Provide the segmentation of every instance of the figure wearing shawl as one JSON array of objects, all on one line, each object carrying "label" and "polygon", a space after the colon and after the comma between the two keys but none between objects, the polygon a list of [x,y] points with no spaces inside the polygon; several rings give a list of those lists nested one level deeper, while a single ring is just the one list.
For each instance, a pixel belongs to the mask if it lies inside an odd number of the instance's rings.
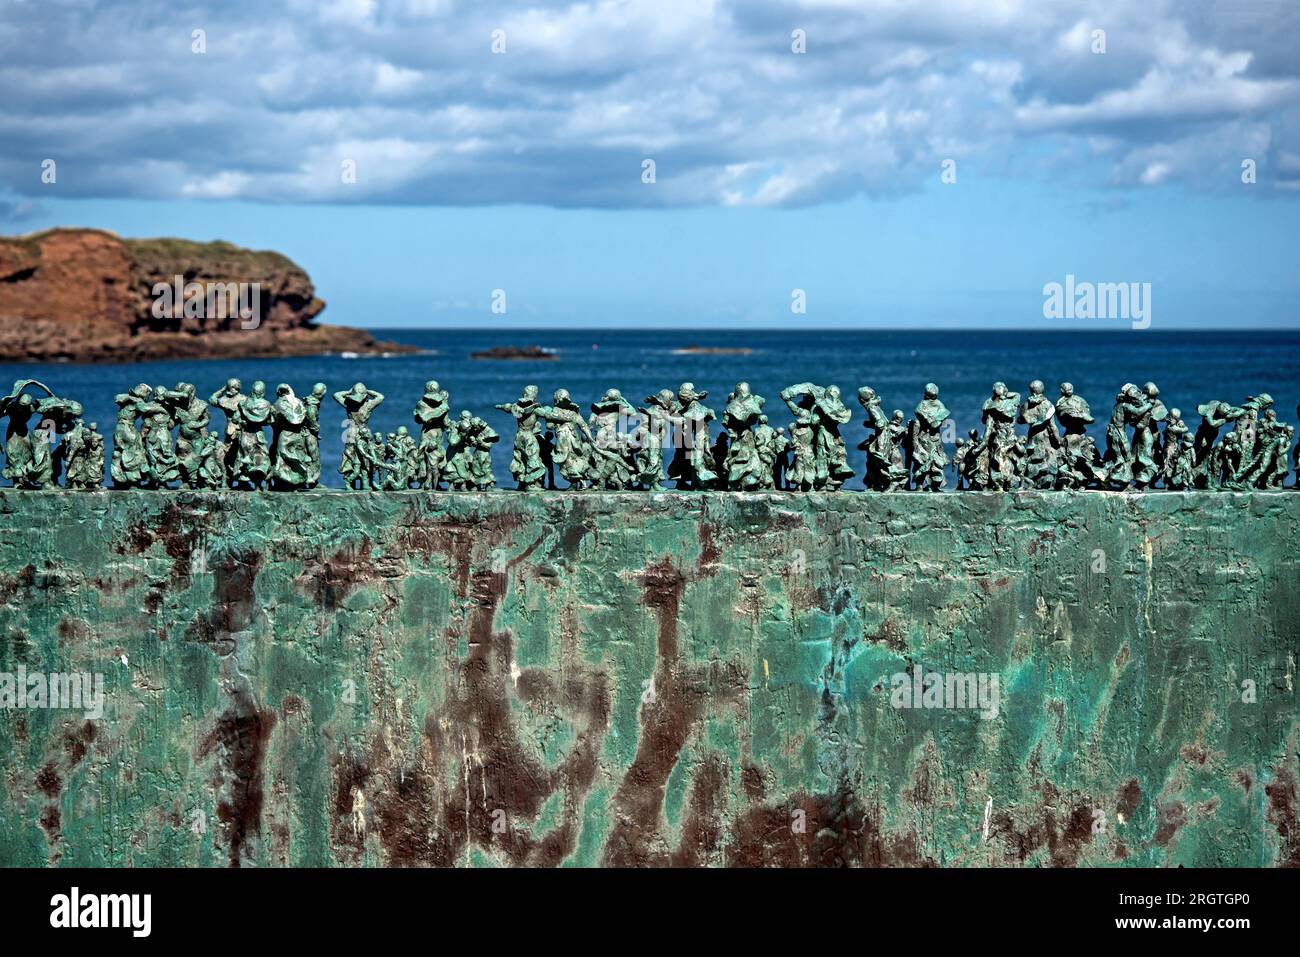
[{"label": "figure wearing shawl", "polygon": [[750,490],[765,487],[770,478],[770,465],[761,457],[753,428],[758,422],[765,399],[752,392],[747,382],[739,382],[729,397],[724,412],[723,426],[728,438],[728,450],[722,466],[728,488]]},{"label": "figure wearing shawl", "polygon": [[578,406],[565,388],[553,392],[552,405],[539,407],[539,413],[548,423],[554,434],[551,460],[572,489],[582,489],[586,487],[591,471],[591,454],[592,434]]},{"label": "figure wearing shawl", "polygon": [[1161,466],[1159,436],[1159,426],[1167,417],[1167,409],[1159,397],[1159,390],[1153,382],[1146,382],[1143,387],[1138,411],[1133,416],[1132,422],[1134,429],[1133,447],[1134,477],[1135,488],[1144,489],[1151,487],[1160,473]]},{"label": "figure wearing shawl", "polygon": [[446,460],[444,437],[447,417],[450,411],[448,391],[442,389],[436,380],[429,380],[425,385],[424,395],[417,403],[413,412],[413,417],[420,430],[415,477],[418,486],[430,490],[438,490]]},{"label": "figure wearing shawl", "polygon": [[945,487],[947,459],[943,446],[941,432],[943,424],[949,416],[949,411],[939,399],[938,386],[929,382],[925,387],[923,399],[918,403],[909,429],[908,444],[911,453],[912,473],[917,490],[938,491]]},{"label": "figure wearing shawl", "polygon": [[680,441],[668,471],[669,478],[675,480],[677,489],[702,489],[714,487],[717,477],[716,465],[712,455],[708,423],[716,417],[714,411],[703,405],[708,391],[696,391],[692,382],[682,383],[678,392],[676,424]]},{"label": "figure wearing shawl", "polygon": [[644,489],[655,492],[663,491],[663,483],[666,479],[664,449],[669,439],[674,416],[677,410],[674,394],[667,388],[653,395],[646,397],[644,406],[639,409],[641,416],[640,424],[634,436],[634,461],[636,482]]},{"label": "figure wearing shawl", "polygon": [[518,400],[512,403],[496,404],[496,408],[509,414],[516,419],[516,434],[509,468],[518,485],[519,490],[529,490],[542,488],[546,473],[545,465],[542,460],[539,438],[540,407],[537,402],[538,387],[534,385],[527,385]]},{"label": "figure wearing shawl", "polygon": [[347,427],[344,432],[344,448],[339,470],[347,479],[349,488],[354,488],[359,481],[364,489],[373,486],[373,479],[363,477],[373,470],[373,462],[369,465],[361,461],[361,451],[356,447],[360,429],[367,426],[372,413],[378,405],[384,401],[384,395],[375,390],[367,389],[364,383],[356,382],[351,390],[342,390],[335,392],[333,398],[344,409],[347,421]]},{"label": "figure wearing shawl", "polygon": [[104,473],[103,438],[97,431],[97,423],[86,424],[79,418],[64,440],[67,488],[86,490],[100,488]]},{"label": "figure wearing shawl", "polygon": [[289,384],[281,383],[276,390],[277,397],[272,407],[272,465],[270,477],[276,489],[299,489],[307,487],[313,471],[307,405],[296,396]]},{"label": "figure wearing shawl", "polygon": [[272,405],[265,397],[265,384],[259,381],[254,383],[250,395],[239,405],[238,418],[237,448],[230,480],[237,486],[245,483],[254,489],[261,489],[271,469],[271,462],[265,432],[272,420]]},{"label": "figure wearing shawl", "polygon": [[1199,489],[1218,487],[1220,474],[1220,457],[1216,444],[1220,430],[1225,424],[1236,421],[1246,414],[1243,408],[1234,407],[1220,399],[1198,405],[1197,410],[1202,418],[1195,435],[1193,460],[1194,486]]},{"label": "figure wearing shawl", "polygon": [[308,462],[306,488],[314,488],[319,484],[321,473],[320,442],[320,407],[327,394],[327,388],[324,383],[318,382],[313,385],[311,393],[303,400],[306,418],[304,425],[303,436]]},{"label": "figure wearing shawl", "polygon": [[625,429],[630,421],[636,418],[637,412],[624,398],[619,390],[610,388],[598,401],[592,403],[589,429],[593,437],[591,452],[592,478],[595,486],[607,489],[626,489],[630,483],[635,470],[630,458]]},{"label": "figure wearing shawl", "polygon": [[221,409],[226,414],[226,425],[224,433],[224,442],[227,457],[225,466],[228,483],[234,467],[234,458],[237,453],[239,428],[238,421],[239,408],[245,398],[240,380],[236,378],[230,378],[223,387],[213,394],[208,400],[208,404]]},{"label": "figure wearing shawl", "polygon": [[877,491],[905,491],[907,484],[907,471],[897,433],[891,420],[883,410],[881,399],[871,387],[863,386],[858,391],[858,400],[868,416],[863,424],[872,433],[857,447],[866,452],[867,462],[864,481],[867,488]]},{"label": "figure wearing shawl", "polygon": [[1018,455],[1014,425],[1018,412],[1020,397],[1018,393],[1010,392],[1002,381],[993,385],[991,397],[984,402],[982,409],[982,420],[985,426],[984,441],[987,447],[988,472],[982,486],[992,490],[1010,490],[1015,483]]}]

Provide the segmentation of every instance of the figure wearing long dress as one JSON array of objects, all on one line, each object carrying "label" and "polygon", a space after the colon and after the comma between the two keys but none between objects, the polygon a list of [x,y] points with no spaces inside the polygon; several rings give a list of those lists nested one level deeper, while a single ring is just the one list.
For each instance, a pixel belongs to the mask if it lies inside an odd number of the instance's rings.
[{"label": "figure wearing long dress", "polygon": [[748,382],[739,382],[729,397],[724,412],[723,426],[728,439],[728,450],[722,466],[727,489],[753,490],[765,487],[770,477],[770,465],[761,457],[753,428],[757,426],[765,399],[751,391]]},{"label": "figure wearing long dress", "polygon": [[752,429],[755,447],[759,461],[758,489],[771,490],[776,488],[774,479],[779,443],[778,432],[769,425],[768,415],[759,415],[757,422]]},{"label": "figure wearing long dress", "polygon": [[436,380],[429,380],[425,385],[424,394],[415,406],[413,417],[420,430],[415,477],[418,487],[436,491],[441,485],[446,458],[444,439],[447,417],[450,413],[449,395]]},{"label": "figure wearing long dress", "polygon": [[265,431],[272,421],[272,405],[265,397],[265,384],[259,381],[254,383],[250,395],[239,405],[237,417],[238,428],[236,453],[230,479],[236,487],[246,484],[253,489],[260,490],[270,472],[271,462]]},{"label": "figure wearing long dress", "polygon": [[678,489],[704,489],[714,487],[718,476],[711,449],[709,422],[716,418],[714,411],[703,404],[708,391],[697,391],[691,382],[681,384],[677,397],[678,410],[675,420],[677,449],[668,470],[668,477],[674,480]]},{"label": "figure wearing long dress", "polygon": [[1134,428],[1133,447],[1133,478],[1136,489],[1145,489],[1151,487],[1159,475],[1161,466],[1159,436],[1159,426],[1167,417],[1167,409],[1159,397],[1159,390],[1153,382],[1146,382],[1140,394],[1139,411],[1134,414],[1132,424]]},{"label": "figure wearing long dress", "polygon": [[224,444],[227,456],[225,467],[228,486],[234,466],[234,458],[237,453],[239,426],[238,422],[239,408],[245,398],[240,380],[232,377],[208,399],[208,404],[222,410],[226,416],[226,424],[224,432]]},{"label": "figure wearing long dress", "polygon": [[303,400],[306,418],[303,435],[308,461],[306,488],[314,488],[318,486],[321,474],[320,437],[321,428],[320,419],[320,408],[327,394],[327,388],[324,383],[318,382],[313,385],[311,393]]},{"label": "figure wearing long dress", "polygon": [[786,483],[790,489],[798,491],[810,491],[815,488],[818,476],[815,443],[815,425],[812,415],[805,410],[800,410],[791,426],[790,435],[790,463],[785,475]]},{"label": "figure wearing long dress", "polygon": [[496,408],[511,415],[516,420],[516,432],[509,469],[520,490],[530,490],[542,488],[546,472],[545,466],[542,461],[539,437],[540,431],[540,407],[537,401],[538,389],[536,385],[527,385],[516,402],[496,404]]},{"label": "figure wearing long dress", "polygon": [[306,404],[296,396],[289,384],[283,382],[277,386],[276,399],[272,406],[271,415],[272,436],[271,449],[272,464],[269,477],[272,487],[281,490],[306,488],[310,480],[313,466],[311,458],[309,422]]},{"label": "figure wearing long dress", "polygon": [[334,393],[334,399],[345,411],[347,426],[344,433],[344,448],[339,470],[345,477],[349,488],[353,488],[360,482],[363,488],[370,488],[373,484],[373,477],[368,477],[362,482],[362,475],[370,476],[372,469],[370,465],[362,461],[362,450],[358,449],[359,430],[366,427],[375,408],[384,401],[384,395],[375,390],[367,389],[364,383],[357,382],[351,390],[341,390]]},{"label": "figure wearing long dress", "polygon": [[495,477],[492,466],[491,454],[493,446],[499,441],[499,435],[486,421],[478,417],[474,417],[471,438],[474,451],[472,462],[472,473],[474,481],[480,490],[490,489],[495,486]]},{"label": "figure wearing long dress", "polygon": [[1046,396],[1044,383],[1039,379],[1030,383],[1028,394],[1018,413],[1019,421],[1028,425],[1027,445],[1028,453],[1025,463],[1025,480],[1028,488],[1051,489],[1057,485],[1060,452],[1062,443],[1056,420],[1056,408]]},{"label": "figure wearing long dress", "polygon": [[1016,482],[1016,468],[1018,457],[1014,427],[1020,401],[1020,394],[1009,391],[1004,383],[998,382],[993,385],[991,397],[984,402],[982,409],[982,420],[985,426],[984,442],[987,448],[988,471],[982,486],[992,490],[1010,490]]},{"label": "figure wearing long dress", "polygon": [[221,434],[215,431],[209,431],[201,441],[199,454],[198,487],[204,489],[224,489],[229,488],[227,465],[228,457],[227,443],[223,439]]},{"label": "figure wearing long dress", "polygon": [[152,406],[152,411],[145,417],[142,432],[148,467],[148,486],[158,488],[166,488],[179,477],[179,464],[172,442],[171,428],[172,420],[169,411],[160,403],[154,402]]},{"label": "figure wearing long dress", "polygon": [[159,386],[154,395],[169,413],[171,427],[176,428],[175,454],[178,477],[183,488],[196,488],[199,457],[196,447],[210,424],[210,405],[198,397],[194,384],[181,382],[172,391]]},{"label": "figure wearing long dress", "polygon": [[867,465],[864,483],[867,488],[877,491],[899,491],[907,489],[907,470],[890,419],[883,410],[880,398],[873,388],[863,386],[858,391],[858,400],[868,416],[863,425],[873,432],[857,447],[867,453]]},{"label": "figure wearing long dress", "polygon": [[781,398],[795,415],[800,410],[807,410],[811,415],[814,425],[815,488],[836,490],[853,475],[853,471],[847,464],[847,452],[839,427],[851,420],[851,411],[843,404],[838,386],[823,387],[805,382],[788,387],[782,391]]},{"label": "figure wearing long dress", "polygon": [[97,431],[97,423],[86,424],[79,418],[64,440],[67,488],[82,490],[98,489],[102,484],[104,467],[103,438]]},{"label": "figure wearing long dress", "polygon": [[1230,422],[1235,422],[1246,414],[1244,409],[1219,400],[1198,405],[1197,410],[1202,418],[1195,435],[1193,461],[1194,487],[1198,489],[1218,488],[1220,474],[1220,459],[1216,444],[1222,427]]},{"label": "figure wearing long dress", "polygon": [[929,382],[925,387],[923,399],[916,405],[915,414],[909,429],[909,447],[911,451],[912,471],[915,486],[918,490],[939,491],[945,487],[947,459],[942,440],[942,428],[950,413],[940,400],[938,386]]},{"label": "figure wearing long dress", "polygon": [[158,411],[162,411],[162,407],[153,401],[151,387],[142,383],[132,388],[129,392],[117,395],[114,400],[119,409],[115,430],[110,472],[115,487],[128,488],[152,485],[152,478],[143,435],[136,425],[136,419],[145,420]]},{"label": "figure wearing long dress", "polygon": [[551,460],[553,465],[567,482],[570,489],[583,490],[589,481],[591,469],[590,452],[593,437],[577,403],[573,401],[568,391],[564,389],[557,389],[553,394],[552,405],[540,407],[540,414],[550,426],[553,433]]},{"label": "figure wearing long dress", "polygon": [[591,449],[591,471],[594,487],[615,490],[628,488],[635,472],[627,430],[629,423],[636,420],[638,414],[617,389],[609,389],[600,399],[592,403],[588,426],[593,438]]},{"label": "figure wearing long dress", "polygon": [[[1160,478],[1166,488],[1174,489],[1173,481],[1175,473],[1179,470],[1179,459],[1183,452],[1183,438],[1190,435],[1190,431],[1182,418],[1180,409],[1174,408],[1169,410],[1165,425],[1161,443],[1161,460]],[[1191,475],[1191,461],[1187,465],[1187,476]]]}]

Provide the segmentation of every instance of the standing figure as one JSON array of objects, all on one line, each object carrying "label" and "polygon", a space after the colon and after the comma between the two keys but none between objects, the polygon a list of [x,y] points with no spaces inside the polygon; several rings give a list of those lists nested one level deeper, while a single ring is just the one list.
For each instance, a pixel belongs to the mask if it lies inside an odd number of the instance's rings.
[{"label": "standing figure", "polygon": [[472,441],[474,452],[472,462],[472,476],[479,490],[485,490],[495,487],[495,477],[492,466],[491,456],[493,445],[499,441],[499,436],[486,421],[478,417],[473,417]]},{"label": "standing figure", "polygon": [[245,486],[255,490],[261,490],[272,467],[265,433],[265,429],[272,424],[272,404],[265,398],[265,384],[258,380],[253,385],[250,395],[241,402],[237,414],[237,446],[230,478],[233,485],[238,488]]},{"label": "standing figure", "polygon": [[311,393],[303,401],[306,418],[303,434],[308,463],[305,488],[315,488],[319,484],[321,473],[320,438],[320,407],[327,394],[327,388],[324,383],[318,382],[313,385]]},{"label": "standing figure", "polygon": [[[339,470],[346,480],[348,488],[360,487],[364,489],[373,489],[373,463],[363,461],[363,450],[356,446],[360,439],[359,430],[366,427],[375,408],[385,400],[383,394],[366,388],[364,383],[356,382],[351,390],[342,390],[335,392],[333,398],[344,409],[347,423],[344,432],[344,448]],[[364,455],[370,455],[372,450],[366,449]],[[366,442],[370,443],[370,437],[367,433]]]},{"label": "standing figure", "polygon": [[1024,465],[1026,487],[1040,489],[1052,489],[1058,485],[1058,461],[1063,443],[1057,427],[1056,408],[1046,396],[1044,383],[1040,380],[1035,380],[1029,384],[1029,392],[1019,411],[1018,420],[1028,425],[1027,447],[1028,451]]},{"label": "standing figure", "polygon": [[707,397],[707,391],[696,391],[692,382],[681,384],[677,397],[678,412],[675,417],[675,425],[680,441],[668,471],[668,478],[675,480],[677,489],[703,489],[713,487],[717,479],[716,467],[710,448],[709,422],[715,418],[715,412],[702,404]]},{"label": "standing figure", "polygon": [[1060,386],[1060,396],[1055,404],[1056,418],[1064,430],[1063,442],[1059,452],[1059,467],[1056,487],[1060,489],[1082,489],[1104,483],[1106,476],[1096,445],[1087,435],[1087,427],[1095,422],[1088,403],[1083,397],[1076,394],[1072,383],[1064,382]]},{"label": "standing figure", "polygon": [[873,432],[857,447],[866,452],[867,462],[864,483],[868,489],[879,491],[901,491],[907,488],[907,471],[902,452],[896,439],[893,424],[883,411],[881,399],[871,387],[864,386],[858,389],[858,400],[868,416],[863,426]]},{"label": "standing figure", "polygon": [[272,428],[270,486],[278,490],[302,489],[308,486],[313,470],[307,405],[296,396],[288,384],[282,383],[277,386],[276,399],[271,408],[271,424]]},{"label": "standing figure", "polygon": [[853,471],[847,464],[847,452],[839,428],[851,419],[851,411],[842,403],[840,389],[834,385],[825,388],[806,382],[788,387],[782,391],[781,398],[797,417],[800,410],[808,411],[813,423],[813,448],[815,464],[815,488],[835,490],[841,487],[845,481],[853,476]]},{"label": "standing figure", "polygon": [[536,385],[527,385],[516,402],[498,404],[494,407],[507,413],[516,419],[516,432],[510,465],[510,473],[516,480],[519,490],[526,491],[542,488],[546,473],[545,465],[542,461],[539,437],[540,407],[537,402],[538,389]]},{"label": "standing figure", "polygon": [[635,470],[630,451],[626,429],[628,422],[637,416],[637,411],[624,399],[619,389],[609,389],[600,399],[592,403],[588,429],[593,437],[591,451],[591,471],[594,487],[615,490],[628,488]]},{"label": "standing figure", "polygon": [[943,446],[941,433],[943,424],[948,419],[949,411],[939,399],[939,390],[935,383],[925,385],[924,396],[915,408],[915,416],[910,425],[908,445],[911,453],[912,474],[916,489],[926,491],[939,491],[945,487],[947,459]]},{"label": "standing figure", "polygon": [[1114,488],[1127,488],[1133,480],[1134,470],[1133,452],[1127,433],[1127,426],[1135,421],[1143,412],[1142,398],[1135,385],[1126,382],[1116,396],[1115,403],[1106,433],[1107,445],[1103,459],[1107,473],[1108,483]]},{"label": "standing figure", "polygon": [[104,464],[103,449],[103,438],[97,431],[97,423],[86,424],[79,418],[64,439],[67,488],[86,490],[99,488],[103,481]]},{"label": "standing figure", "polygon": [[1171,442],[1166,441],[1165,473],[1164,481],[1166,488],[1175,491],[1186,491],[1194,488],[1194,446],[1193,437],[1185,428],[1177,440],[1176,446],[1171,447]]},{"label": "standing figure", "polygon": [[148,385],[141,383],[127,392],[116,396],[115,401],[119,409],[114,435],[110,474],[115,488],[128,488],[139,487],[150,482],[149,464],[143,438],[135,424],[137,419],[152,414],[153,410],[161,407],[152,401],[152,391]]},{"label": "standing figure", "polygon": [[224,436],[224,442],[227,458],[225,464],[227,479],[227,488],[234,465],[234,457],[237,453],[239,428],[238,421],[238,410],[244,399],[240,380],[233,377],[227,380],[226,384],[209,398],[208,404],[221,409],[226,414],[226,426]]},{"label": "standing figure", "polygon": [[657,393],[646,397],[644,406],[640,408],[640,423],[634,435],[634,452],[635,481],[644,489],[655,492],[663,491],[663,483],[666,479],[664,449],[670,440],[670,433],[677,408],[674,395],[670,389],[664,389]]},{"label": "standing figure", "polygon": [[[1161,465],[1160,478],[1166,488],[1173,489],[1173,477],[1179,466],[1178,461],[1183,452],[1183,437],[1190,437],[1190,430],[1182,419],[1180,409],[1174,408],[1169,410],[1162,438],[1160,457]],[[1191,476],[1190,461],[1186,464],[1188,476]]]},{"label": "standing figure", "polygon": [[740,382],[728,398],[723,420],[724,432],[728,438],[728,448],[722,468],[726,489],[754,490],[765,487],[770,479],[771,466],[760,453],[754,428],[758,425],[765,399],[752,392],[747,382]]},{"label": "standing figure", "polygon": [[984,402],[982,409],[982,420],[985,426],[984,442],[987,447],[987,472],[981,486],[991,490],[1002,491],[1010,490],[1015,484],[1018,454],[1014,425],[1018,412],[1020,397],[1018,393],[1010,392],[1004,383],[998,381],[993,385],[991,397]]},{"label": "standing figure", "polygon": [[[1264,489],[1270,488],[1277,468],[1276,456],[1279,450],[1278,438],[1288,428],[1277,420],[1276,413],[1271,407],[1265,411],[1256,424],[1254,453],[1246,458],[1238,478],[1243,486]],[[1289,449],[1289,440],[1280,445],[1281,455],[1282,477],[1286,475],[1286,460]]]},{"label": "standing figure", "polygon": [[1161,471],[1159,426],[1167,417],[1167,409],[1159,397],[1159,390],[1153,382],[1146,382],[1139,396],[1139,402],[1133,414],[1132,423],[1134,429],[1133,448],[1134,486],[1139,489],[1146,489],[1153,486]]},{"label": "standing figure", "polygon": [[[80,420],[83,410],[80,403],[56,396],[48,387],[34,379],[17,380],[10,394],[0,398],[0,415],[8,418],[4,448],[5,464],[3,476],[12,480],[16,488],[35,489],[57,487],[66,452],[62,447],[55,449],[55,436],[67,434]],[[24,390],[34,386],[46,391],[46,396],[37,399]],[[38,428],[32,429],[30,425],[33,414],[41,416]]]},{"label": "standing figure", "polygon": [[785,477],[789,489],[799,491],[811,491],[815,489],[817,480],[817,471],[814,421],[809,412],[801,409],[796,415],[790,431],[790,450],[791,459]]},{"label": "standing figure", "polygon": [[[167,488],[179,478],[179,463],[173,446],[171,433],[172,421],[169,411],[159,402],[154,401],[151,405],[151,410],[143,421],[142,434],[147,460],[148,486],[152,488]],[[161,386],[154,391],[155,399],[167,391]]]},{"label": "standing figure", "polygon": [[1274,400],[1268,393],[1261,393],[1257,396],[1248,396],[1241,406],[1243,414],[1235,421],[1233,430],[1241,434],[1239,443],[1243,455],[1247,457],[1253,456],[1257,449],[1258,441],[1258,426],[1261,419],[1273,404]]},{"label": "standing figure", "polygon": [[981,437],[977,429],[972,428],[964,441],[958,440],[958,451],[954,458],[954,462],[958,489],[976,491],[984,489],[983,482],[987,472],[986,450],[988,446]]},{"label": "standing figure", "polygon": [[415,406],[413,417],[420,430],[415,478],[418,487],[428,490],[439,490],[442,479],[442,474],[446,459],[444,444],[447,417],[450,411],[448,391],[442,389],[436,380],[429,380],[425,385],[424,394]]},{"label": "standing figure", "polygon": [[418,487],[416,480],[416,471],[419,465],[417,444],[405,425],[398,427],[391,441],[395,448],[395,457],[397,468],[394,484],[398,490],[408,490],[414,486]]},{"label": "standing figure", "polygon": [[1217,488],[1220,475],[1219,453],[1216,444],[1220,430],[1225,424],[1238,420],[1245,414],[1245,410],[1219,400],[1198,405],[1197,410],[1202,417],[1195,436],[1193,463],[1195,489]]},{"label": "standing figure", "polygon": [[1271,457],[1272,465],[1271,470],[1262,475],[1260,487],[1270,489],[1282,490],[1288,471],[1288,457],[1291,441],[1295,434],[1295,427],[1288,424],[1281,427],[1275,434],[1272,440],[1273,451]]},{"label": "standing figure", "polygon": [[446,473],[449,488],[456,491],[462,491],[477,487],[474,478],[474,464],[475,448],[473,442],[474,419],[470,411],[466,410],[447,427],[447,450]]},{"label": "standing figure", "polygon": [[587,486],[591,469],[591,452],[592,434],[577,404],[566,389],[557,389],[553,394],[551,405],[539,407],[539,413],[548,423],[553,431],[551,461],[568,483],[568,488],[581,490]]},{"label": "standing figure", "polygon": [[778,427],[772,443],[773,456],[772,487],[778,490],[783,490],[787,487],[786,477],[789,461],[788,451],[790,447],[790,440],[784,427]]},{"label": "standing figure", "polygon": [[200,445],[210,423],[209,404],[198,398],[194,384],[182,382],[173,390],[160,390],[159,401],[169,412],[172,426],[177,428],[175,451],[178,475],[182,487],[189,489],[198,487],[198,472],[200,461]]},{"label": "standing figure", "polygon": [[771,490],[775,488],[774,477],[779,444],[777,431],[770,426],[767,415],[759,415],[753,430],[754,443],[759,461],[758,489]]}]

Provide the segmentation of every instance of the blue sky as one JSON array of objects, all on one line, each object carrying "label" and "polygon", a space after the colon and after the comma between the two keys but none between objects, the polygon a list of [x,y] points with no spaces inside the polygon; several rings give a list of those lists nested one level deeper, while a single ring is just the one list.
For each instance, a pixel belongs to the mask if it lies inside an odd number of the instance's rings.
[{"label": "blue sky", "polygon": [[[1080,281],[1152,283],[1152,326],[1300,326],[1300,58],[1300,5],[1289,2],[1023,2],[1015,0],[711,3],[462,4],[445,0],[322,0],[222,5],[10,0],[0,14],[0,229],[14,234],[57,225],[100,226],[128,236],[179,235],[284,251],[307,269],[329,305],[326,321],[373,326],[924,326],[1083,327],[1079,320],[1044,320],[1042,286],[1074,274]],[[807,314],[791,315],[792,290],[805,290]],[[41,182],[41,161],[57,160],[57,182]],[[490,312],[493,290],[505,290],[507,314]],[[642,182],[644,159],[655,160],[655,183]],[[1255,163],[1255,183],[1241,182],[1245,159]],[[791,50],[794,31],[803,31],[806,53]],[[955,164],[956,182],[940,181],[945,162]],[[506,49],[491,52],[497,29]]]}]

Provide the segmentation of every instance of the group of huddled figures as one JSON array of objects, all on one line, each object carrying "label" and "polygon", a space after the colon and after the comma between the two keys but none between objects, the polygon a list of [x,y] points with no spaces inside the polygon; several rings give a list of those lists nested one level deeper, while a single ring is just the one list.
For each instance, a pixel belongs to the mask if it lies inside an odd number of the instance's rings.
[{"label": "group of huddled figures", "polygon": [[[1178,408],[1166,408],[1154,383],[1123,385],[1116,397],[1101,451],[1086,430],[1095,421],[1087,401],[1064,382],[1054,402],[1041,381],[1033,381],[1025,397],[996,382],[981,411],[983,426],[958,439],[936,384],[927,384],[910,420],[898,409],[887,415],[881,395],[868,386],[857,390],[869,436],[857,447],[866,454],[865,487],[877,491],[942,491],[952,471],[957,489],[986,491],[1100,489],[1281,489],[1291,460],[1300,468],[1294,427],[1278,420],[1270,395],[1250,396],[1238,406],[1217,400],[1197,406],[1201,424],[1192,432]],[[741,381],[727,397],[719,422],[705,392],[688,383],[647,396],[638,407],[613,388],[591,404],[587,416],[564,388],[543,405],[536,386],[527,386],[516,400],[494,406],[516,420],[509,472],[522,490],[566,488],[661,491],[669,481],[678,489],[834,491],[854,476],[840,429],[853,419],[838,387],[804,382],[784,388],[779,397],[794,417],[790,428],[771,426],[763,409],[767,400]],[[318,382],[303,399],[282,382],[271,399],[259,380],[245,394],[240,380],[231,379],[204,401],[189,382],[174,387],[139,385],[118,396],[109,472],[113,488],[289,490],[315,488],[320,482],[321,408],[331,394]],[[344,414],[342,478],[352,490],[485,490],[494,486],[491,450],[501,437],[485,420],[465,410],[453,417],[448,392],[430,380],[411,414],[419,439],[405,425],[386,435],[368,425],[385,396],[361,383],[331,395]],[[95,422],[85,423],[81,404],[58,396],[37,380],[25,379],[0,400],[0,415],[7,418],[4,477],[21,489],[102,487],[105,443]],[[224,415],[224,430],[211,427],[214,409]],[[944,448],[956,444],[951,462]]]}]

